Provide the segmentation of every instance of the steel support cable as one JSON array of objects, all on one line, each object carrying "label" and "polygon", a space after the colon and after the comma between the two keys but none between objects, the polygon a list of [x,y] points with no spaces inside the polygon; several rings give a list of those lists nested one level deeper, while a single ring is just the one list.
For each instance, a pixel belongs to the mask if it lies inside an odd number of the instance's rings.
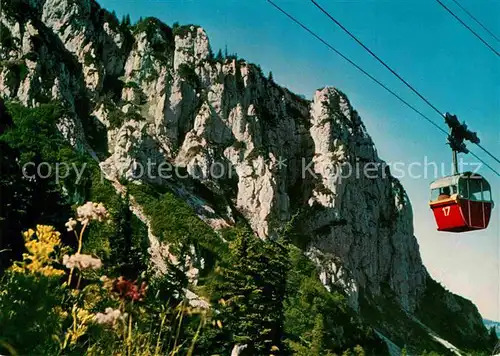
[{"label": "steel support cable", "polygon": [[[384,84],[370,74],[365,70],[339,51],[317,34],[278,5],[271,0],[267,0],[270,4],[295,23],[322,43],[328,48],[334,52],[352,65],[361,72],[367,76],[376,83],[395,97],[408,107],[418,114],[427,121],[444,134],[448,136],[448,132],[441,127],[432,120],[425,115]],[[473,156],[494,172],[496,174],[500,177],[500,173],[498,172],[472,152],[470,152]]]},{"label": "steel support cable", "polygon": [[467,29],[477,38],[485,45],[494,53],[499,57],[500,57],[500,53],[497,51],[490,45],[478,34],[469,26],[462,20],[450,9],[439,0],[436,0],[440,5]]},{"label": "steel support cable", "polygon": [[500,39],[491,31],[484,25],[474,16],[464,7],[456,0],[451,0],[461,9],[471,18],[486,31],[497,41],[500,43]]},{"label": "steel support cable", "polygon": [[[338,26],[367,51],[373,57],[394,75],[403,83],[417,95],[426,103],[436,112],[442,117],[446,117],[443,113],[425,97],[419,92],[399,74],[369,48],[360,40],[344,26],[327,11],[320,5],[315,0],[311,0],[312,3],[332,21]],[[481,145],[477,143],[475,143],[478,147],[492,158],[498,163],[500,163],[500,160]],[[443,131],[442,129],[439,130]]]}]

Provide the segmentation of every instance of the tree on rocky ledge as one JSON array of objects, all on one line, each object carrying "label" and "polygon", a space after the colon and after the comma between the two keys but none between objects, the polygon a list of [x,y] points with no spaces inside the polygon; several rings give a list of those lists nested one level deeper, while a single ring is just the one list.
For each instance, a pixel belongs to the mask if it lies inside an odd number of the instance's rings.
[{"label": "tree on rocky ledge", "polygon": [[287,265],[287,249],[277,243],[258,239],[247,229],[236,229],[235,238],[230,244],[230,255],[224,265],[219,268],[218,275],[212,286],[215,303],[218,303],[218,315],[223,325],[217,338],[222,343],[216,349],[221,349],[225,352],[231,352],[227,348],[235,344],[246,345],[244,353],[250,355],[256,355],[283,354],[284,349],[283,342],[284,315],[283,304],[285,297]]},{"label": "tree on rocky ledge", "polygon": [[499,341],[495,326],[492,326],[489,331],[489,336],[491,344],[492,345],[496,345],[498,342]]}]

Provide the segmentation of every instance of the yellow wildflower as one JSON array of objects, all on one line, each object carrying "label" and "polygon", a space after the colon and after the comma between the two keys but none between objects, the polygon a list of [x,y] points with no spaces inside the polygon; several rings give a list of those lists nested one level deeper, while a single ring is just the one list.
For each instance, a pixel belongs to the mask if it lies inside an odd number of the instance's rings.
[{"label": "yellow wildflower", "polygon": [[66,319],[68,316],[68,312],[64,310],[61,306],[56,306],[54,309],[55,313],[59,315],[62,319]]},{"label": "yellow wildflower", "polygon": [[86,310],[82,308],[78,308],[76,304],[74,304],[71,313],[73,321],[72,325],[67,330],[64,343],[62,347],[63,351],[67,346],[68,342],[72,345],[76,344],[79,338],[85,334],[88,329],[88,324],[94,319],[94,315],[90,313]]},{"label": "yellow wildflower", "polygon": [[61,244],[60,233],[55,230],[52,226],[41,225],[37,225],[36,230],[30,229],[23,233],[26,248],[28,252],[23,254],[23,262],[18,263],[11,267],[12,272],[22,273],[39,274],[49,277],[55,276],[54,277],[63,275],[65,271],[51,267],[54,260],[53,255]]}]

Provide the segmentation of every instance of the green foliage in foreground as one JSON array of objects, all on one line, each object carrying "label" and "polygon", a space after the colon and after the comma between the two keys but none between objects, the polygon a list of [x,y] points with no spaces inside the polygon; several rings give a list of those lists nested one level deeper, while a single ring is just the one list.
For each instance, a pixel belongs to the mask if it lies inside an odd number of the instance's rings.
[{"label": "green foliage in foreground", "polygon": [[[61,246],[58,233],[49,226],[38,226],[35,238],[27,236],[26,245],[30,255],[7,271],[0,280],[0,352],[12,355],[82,355],[172,355],[176,353],[191,355],[195,341],[205,321],[204,313],[188,307],[186,302],[175,297],[173,290],[169,290],[149,276],[143,274],[141,284],[122,278],[99,277],[102,272],[100,266],[91,268],[81,265],[74,270],[64,271],[64,265],[60,263],[63,251],[68,252],[70,248]],[[78,284],[71,283],[73,272],[78,275]],[[83,226],[80,238],[85,237]],[[169,295],[168,299],[157,297]]]},{"label": "green foliage in foreground", "polygon": [[[62,182],[56,182],[54,177],[42,178],[37,174],[37,168],[43,163],[40,172],[44,176],[50,169],[53,173],[57,162],[68,162],[68,164],[79,162],[81,155],[75,152],[66,144],[56,128],[56,120],[62,113],[61,109],[55,106],[43,105],[36,109],[31,110],[15,104],[7,105],[8,112],[0,112],[2,123],[9,122],[2,130],[0,137],[0,145],[2,149],[2,172],[0,184],[0,191],[2,198],[0,202],[0,249],[8,249],[8,252],[0,254],[3,266],[7,265],[10,258],[20,258],[23,244],[21,236],[21,230],[45,222],[62,230],[71,210],[70,198],[61,194]],[[69,174],[67,179],[70,196],[74,194],[74,175]],[[26,176],[31,178],[23,178],[22,168]],[[32,165],[24,166],[31,161]]]},{"label": "green foliage in foreground", "polygon": [[[147,232],[143,223],[131,214],[122,197],[117,194],[114,188],[102,175],[98,164],[85,153],[73,149],[64,139],[56,127],[58,121],[65,112],[62,107],[54,104],[44,104],[37,108],[29,109],[10,102],[7,107],[14,124],[0,136],[0,142],[14,152],[9,159],[16,161],[17,167],[9,180],[3,184],[9,187],[6,191],[14,190],[18,200],[24,200],[24,206],[18,208],[10,218],[10,222],[21,221],[24,229],[40,224],[53,225],[58,231],[66,231],[64,224],[72,214],[74,207],[86,201],[103,202],[111,214],[113,223],[99,228],[91,227],[85,251],[99,256],[114,269],[132,276],[145,267],[147,262]],[[22,168],[29,162],[34,163],[27,166],[26,175],[35,179],[23,179]],[[36,171],[39,166],[44,175],[49,172],[53,173],[46,178],[40,178]],[[21,231],[18,227],[17,236],[10,236],[10,240],[19,240]],[[70,234],[67,238],[70,245],[75,245],[74,239]],[[0,225],[3,230],[14,233],[9,226]],[[58,168],[60,179],[55,179]]]},{"label": "green foliage in foreground", "polygon": [[[63,301],[63,294],[57,279],[9,273],[2,278],[0,286],[0,304],[2,312],[0,316],[0,346],[9,345],[14,350],[21,354],[56,354],[57,348],[52,335],[62,333],[62,326],[59,318],[55,311],[56,307],[61,305]],[[0,352],[5,351],[0,347]]]}]

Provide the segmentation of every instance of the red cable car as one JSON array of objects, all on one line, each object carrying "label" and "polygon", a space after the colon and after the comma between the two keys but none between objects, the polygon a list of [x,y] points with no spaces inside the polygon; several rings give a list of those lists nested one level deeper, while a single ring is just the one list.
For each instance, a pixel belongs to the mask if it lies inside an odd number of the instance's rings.
[{"label": "red cable car", "polygon": [[447,139],[453,154],[453,175],[439,179],[431,184],[431,196],[430,205],[436,220],[438,231],[457,232],[463,232],[486,229],[489,223],[492,209],[494,205],[489,184],[481,175],[472,172],[458,173],[458,153],[469,153],[464,141],[469,141],[478,145],[480,141],[475,132],[470,131],[464,123],[460,123],[456,116],[446,113],[445,120],[451,131]]},{"label": "red cable car", "polygon": [[486,229],[488,225],[494,204],[492,200],[490,185],[481,175],[469,172],[457,174],[439,179],[431,184],[431,197],[430,206],[434,214],[439,231],[456,232],[463,232]]}]

